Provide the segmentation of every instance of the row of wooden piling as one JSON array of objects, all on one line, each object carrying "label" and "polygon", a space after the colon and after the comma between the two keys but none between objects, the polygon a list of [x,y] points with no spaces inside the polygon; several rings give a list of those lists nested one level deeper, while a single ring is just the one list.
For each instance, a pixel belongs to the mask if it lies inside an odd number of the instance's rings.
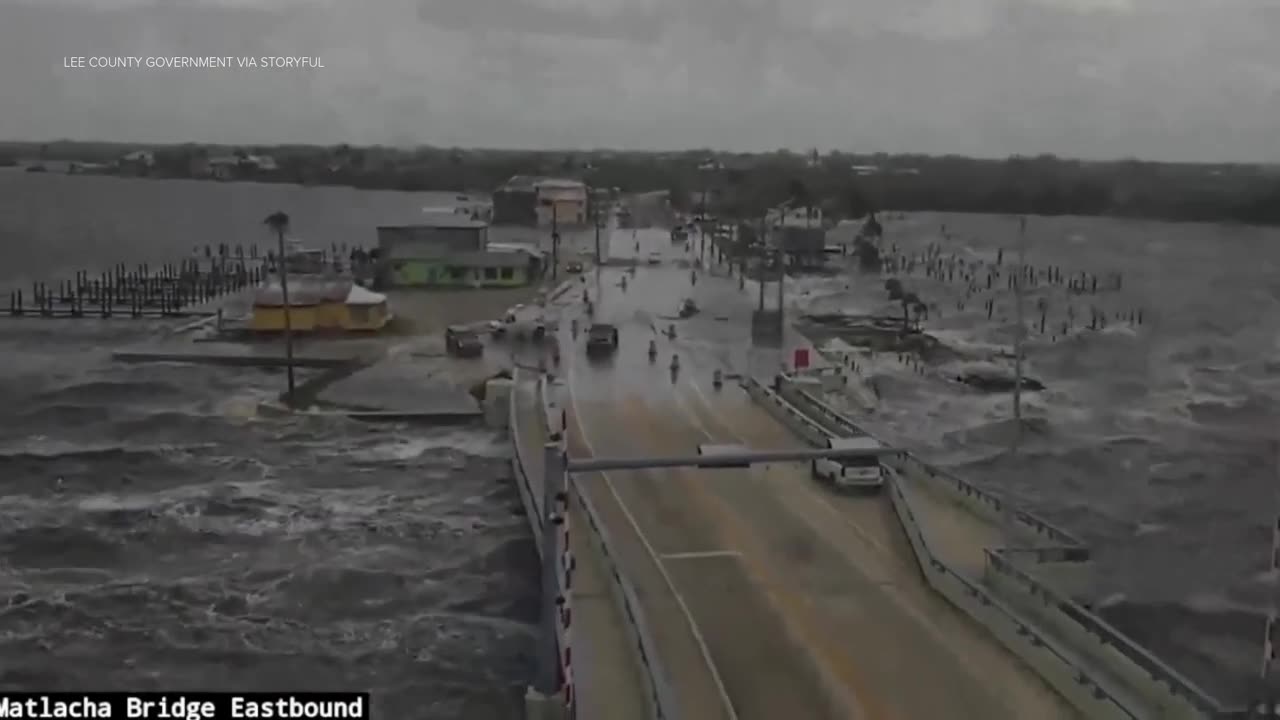
[{"label": "row of wooden piling", "polygon": [[[995,262],[967,260],[954,254],[944,256],[942,244],[933,243],[917,254],[905,254],[895,243],[882,259],[882,269],[889,274],[908,275],[920,273],[934,281],[964,284],[964,296],[956,301],[956,310],[963,312],[970,302],[985,294],[1016,290],[1019,284],[1024,291],[1062,289],[1068,298],[1085,298],[1123,291],[1124,277],[1121,272],[1097,273],[1067,270],[1058,265],[1005,264],[1004,251],[998,249]],[[1140,306],[1110,311],[1100,306],[1100,300],[1089,300],[1086,317],[1068,300],[1064,317],[1060,322],[1050,322],[1050,301],[1041,296],[1026,311],[1032,328],[1056,341],[1077,329],[1104,330],[1112,323],[1127,323],[1131,326],[1142,326],[1145,320],[1145,311]],[[995,297],[982,299],[987,319],[995,319],[999,306]],[[934,306],[932,310],[941,314],[941,308]]]},{"label": "row of wooden piling", "polygon": [[194,307],[259,284],[267,272],[263,265],[237,258],[222,257],[212,262],[203,263],[195,258],[154,267],[142,263],[131,269],[120,263],[108,271],[92,275],[87,271],[77,271],[72,279],[32,283],[29,293],[20,288],[10,291],[9,315],[13,317],[100,318],[124,317],[141,318],[180,317],[192,314]]}]

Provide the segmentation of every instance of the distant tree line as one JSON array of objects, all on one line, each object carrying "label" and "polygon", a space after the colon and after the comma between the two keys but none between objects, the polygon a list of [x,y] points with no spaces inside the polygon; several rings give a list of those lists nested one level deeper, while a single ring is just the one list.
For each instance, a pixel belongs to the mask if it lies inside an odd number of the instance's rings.
[{"label": "distant tree line", "polygon": [[0,143],[0,163],[70,161],[109,165],[132,150],[152,150],[156,161],[146,174],[164,178],[190,177],[194,158],[253,154],[275,158],[277,169],[254,180],[408,191],[489,192],[517,173],[574,177],[594,187],[618,188],[625,193],[668,189],[680,209],[751,218],[784,201],[821,208],[831,218],[860,218],[870,211],[940,211],[1058,215],[1106,215],[1190,221],[1280,224],[1280,172],[1271,167],[1233,164],[1174,164],[1137,161],[1084,162],[1047,155],[996,160],[949,156],[777,152],[757,154],[724,154],[702,149],[683,152],[532,152],[452,148],[405,148],[336,146],[222,146],[194,145],[146,146],[61,141],[49,143]]}]

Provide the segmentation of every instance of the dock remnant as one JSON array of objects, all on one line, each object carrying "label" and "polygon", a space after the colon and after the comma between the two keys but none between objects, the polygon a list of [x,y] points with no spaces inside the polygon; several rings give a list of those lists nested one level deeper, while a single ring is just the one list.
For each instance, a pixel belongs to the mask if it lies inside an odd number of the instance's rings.
[{"label": "dock remnant", "polygon": [[264,275],[265,266],[239,256],[228,256],[205,261],[195,258],[154,267],[144,263],[130,269],[123,263],[95,275],[83,270],[76,272],[73,278],[47,282],[33,282],[28,295],[21,289],[10,290],[8,315],[13,318],[32,317],[55,318],[162,318],[185,317],[214,313],[195,310],[197,306],[258,284]]}]

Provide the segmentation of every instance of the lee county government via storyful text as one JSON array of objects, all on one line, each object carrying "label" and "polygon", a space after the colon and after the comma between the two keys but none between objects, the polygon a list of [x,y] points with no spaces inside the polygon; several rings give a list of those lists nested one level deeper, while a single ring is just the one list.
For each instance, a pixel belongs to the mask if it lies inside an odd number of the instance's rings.
[{"label": "lee county government via storyful text", "polygon": [[167,56],[64,56],[63,68],[118,69],[182,69],[186,68],[205,69],[321,69],[325,67],[320,57],[316,56],[213,56],[191,57]]}]

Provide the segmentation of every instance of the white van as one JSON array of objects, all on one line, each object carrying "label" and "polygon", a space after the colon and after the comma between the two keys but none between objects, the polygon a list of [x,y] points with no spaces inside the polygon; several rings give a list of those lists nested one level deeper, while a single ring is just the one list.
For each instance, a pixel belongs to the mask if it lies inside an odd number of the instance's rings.
[{"label": "white van", "polygon": [[[813,477],[829,483],[840,489],[874,490],[883,484],[885,471],[878,456],[869,456],[864,458],[834,459],[818,459],[813,461],[812,466]],[[884,447],[877,439],[868,436],[829,438],[829,447],[836,450],[853,449],[878,450]]]}]

